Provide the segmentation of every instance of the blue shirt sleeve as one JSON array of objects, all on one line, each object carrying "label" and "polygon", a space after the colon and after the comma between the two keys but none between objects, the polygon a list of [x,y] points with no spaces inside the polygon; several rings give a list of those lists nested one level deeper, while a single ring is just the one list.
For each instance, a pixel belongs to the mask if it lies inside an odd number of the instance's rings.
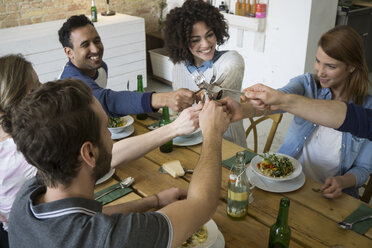
[{"label": "blue shirt sleeve", "polygon": [[361,138],[367,138],[372,141],[372,109],[368,109],[358,105],[351,103],[347,103],[347,110],[346,117],[343,124],[336,130],[344,132],[349,132],[354,135]]},{"label": "blue shirt sleeve", "polygon": [[[114,91],[110,89],[105,89],[99,86],[93,79],[86,75],[82,74],[80,70],[74,66],[71,62],[68,62],[64,68],[60,78],[62,79],[69,78],[79,79],[87,84],[92,90],[93,94],[101,104],[103,108],[107,115],[114,117],[118,117],[133,114],[146,113],[155,111],[151,106],[151,99],[153,92],[143,93],[127,91]],[[107,68],[104,63],[103,68]]]}]

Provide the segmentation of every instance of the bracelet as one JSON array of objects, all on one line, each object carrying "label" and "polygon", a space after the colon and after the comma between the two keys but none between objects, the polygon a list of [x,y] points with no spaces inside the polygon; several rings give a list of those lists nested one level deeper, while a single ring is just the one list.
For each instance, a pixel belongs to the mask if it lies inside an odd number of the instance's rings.
[{"label": "bracelet", "polygon": [[156,209],[159,209],[160,207],[160,200],[157,194],[154,194],[155,198],[156,196],[157,201],[157,205]]}]

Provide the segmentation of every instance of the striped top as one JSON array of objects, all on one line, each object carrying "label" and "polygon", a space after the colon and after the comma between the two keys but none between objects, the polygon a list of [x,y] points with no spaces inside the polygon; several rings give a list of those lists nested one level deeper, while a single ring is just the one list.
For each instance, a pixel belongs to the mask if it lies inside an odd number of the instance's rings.
[{"label": "striped top", "polygon": [[7,221],[12,205],[17,193],[20,189],[24,182],[35,175],[37,170],[35,167],[27,163],[23,155],[18,151],[14,142],[12,138],[9,138],[4,141],[0,142],[0,209],[0,215],[6,219],[0,218],[3,224],[4,229],[7,230]]}]

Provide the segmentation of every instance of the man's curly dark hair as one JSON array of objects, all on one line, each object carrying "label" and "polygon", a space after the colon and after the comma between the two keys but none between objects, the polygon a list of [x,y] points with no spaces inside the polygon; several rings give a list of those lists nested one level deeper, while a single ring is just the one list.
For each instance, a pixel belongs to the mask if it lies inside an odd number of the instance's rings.
[{"label": "man's curly dark hair", "polygon": [[165,44],[170,58],[173,63],[177,63],[183,61],[193,61],[193,56],[189,49],[193,25],[198,22],[205,22],[206,25],[212,29],[216,37],[217,43],[219,45],[223,44],[229,37],[228,30],[228,26],[224,18],[223,14],[220,13],[218,9],[208,3],[206,3],[201,0],[188,0],[180,7],[176,7],[170,11],[166,18],[164,32]]},{"label": "man's curly dark hair", "polygon": [[82,27],[83,27],[89,24],[93,26],[94,28],[94,24],[84,15],[76,15],[69,17],[66,22],[65,21],[59,31],[58,30],[59,40],[63,47],[66,47],[73,48],[73,46],[70,39],[71,33],[71,32],[77,28]]}]

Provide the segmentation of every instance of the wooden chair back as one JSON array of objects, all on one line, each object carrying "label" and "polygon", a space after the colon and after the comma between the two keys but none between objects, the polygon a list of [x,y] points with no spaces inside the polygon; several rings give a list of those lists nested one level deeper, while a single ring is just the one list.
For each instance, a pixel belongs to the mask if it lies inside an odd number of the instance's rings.
[{"label": "wooden chair back", "polygon": [[367,203],[368,204],[369,204],[372,196],[372,174],[371,174],[368,181],[364,184],[362,186],[364,189],[364,191],[362,195],[360,195],[360,200]]},{"label": "wooden chair back", "polygon": [[279,114],[275,114],[264,116],[261,117],[255,120],[253,118],[249,118],[250,122],[251,122],[250,126],[246,129],[246,136],[247,138],[251,131],[253,131],[254,145],[254,152],[257,153],[258,145],[257,125],[262,122],[268,119],[272,119],[272,125],[268,136],[263,150],[263,153],[269,152],[270,148],[271,148],[272,142],[279,124],[282,119],[283,114],[281,113]]}]

